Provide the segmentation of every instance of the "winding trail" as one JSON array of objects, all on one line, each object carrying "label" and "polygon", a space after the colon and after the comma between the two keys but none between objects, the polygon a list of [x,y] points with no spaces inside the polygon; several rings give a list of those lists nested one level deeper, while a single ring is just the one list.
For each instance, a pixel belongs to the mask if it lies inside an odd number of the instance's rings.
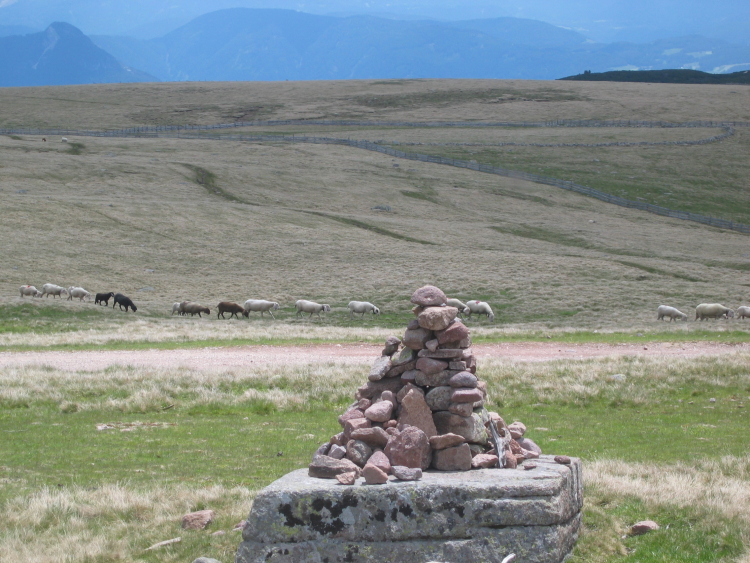
[{"label": "winding trail", "polygon": [[[147,367],[161,369],[183,368],[213,371],[264,365],[301,365],[309,363],[333,363],[370,364],[380,353],[382,346],[366,344],[326,345],[306,346],[242,346],[168,350],[94,351],[65,352],[57,351],[25,352],[0,352],[0,367],[43,365],[64,371],[100,371],[114,365]],[[690,357],[750,353],[750,343],[728,344],[708,342],[628,344],[585,344],[575,345],[552,342],[525,342],[519,343],[481,344],[472,346],[479,360],[494,359],[512,362],[538,362],[571,359],[577,360],[591,358],[631,356],[660,357]]]}]

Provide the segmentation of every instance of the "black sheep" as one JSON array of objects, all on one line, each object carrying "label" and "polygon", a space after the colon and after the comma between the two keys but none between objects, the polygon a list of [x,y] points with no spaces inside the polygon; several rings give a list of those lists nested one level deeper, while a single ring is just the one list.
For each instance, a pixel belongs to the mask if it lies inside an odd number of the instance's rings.
[{"label": "black sheep", "polygon": [[120,309],[122,310],[124,305],[126,313],[128,311],[128,307],[132,308],[132,311],[135,312],[138,310],[130,298],[120,293],[114,294],[113,310],[116,305],[120,304]]},{"label": "black sheep", "polygon": [[110,293],[97,293],[96,296],[95,300],[95,304],[99,304],[102,303],[108,306],[108,302],[111,297],[115,297],[113,292],[108,292]]}]

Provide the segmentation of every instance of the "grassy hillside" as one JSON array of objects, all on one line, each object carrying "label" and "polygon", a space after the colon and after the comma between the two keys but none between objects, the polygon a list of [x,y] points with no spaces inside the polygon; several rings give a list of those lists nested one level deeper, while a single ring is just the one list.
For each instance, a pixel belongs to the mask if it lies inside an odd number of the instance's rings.
[{"label": "grassy hillside", "polygon": [[[335,311],[326,322],[350,324],[343,311],[349,299],[372,300],[394,317],[384,317],[385,324],[401,322],[414,287],[432,282],[457,298],[489,300],[500,323],[532,328],[569,326],[601,329],[651,326],[657,305],[667,302],[689,313],[698,302],[718,301],[732,307],[748,301],[748,236],[624,209],[551,187],[433,164],[406,161],[348,147],[284,143],[246,143],[208,140],[71,137],[71,143],[24,134],[0,137],[0,198],[5,212],[0,231],[5,253],[0,273],[3,303],[16,304],[21,283],[81,285],[92,291],[123,291],[139,305],[138,315],[168,316],[172,302],[192,298],[213,307],[219,301],[262,297],[282,302],[281,321],[294,322],[292,303],[302,297],[330,303]],[[335,83],[160,84],[0,90],[0,127],[30,126],[105,129],[143,125],[219,123],[238,120],[310,118],[430,121],[441,120],[522,121],[580,119],[750,120],[746,94],[718,86],[628,85],[502,81],[380,81]],[[243,133],[302,133],[427,145],[400,147],[410,151],[446,154],[554,176],[672,207],[750,222],[747,210],[747,133],[742,129],[723,142],[696,146],[557,147],[509,146],[500,144],[694,141],[720,133],[716,129],[569,128],[537,129],[295,127],[247,127]],[[58,304],[76,311],[88,305]]]}]

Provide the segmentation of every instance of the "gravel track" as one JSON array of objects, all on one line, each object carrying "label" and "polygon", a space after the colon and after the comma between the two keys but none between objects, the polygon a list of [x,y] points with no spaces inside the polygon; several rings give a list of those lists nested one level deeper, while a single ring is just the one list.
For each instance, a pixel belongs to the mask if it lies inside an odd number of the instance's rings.
[{"label": "gravel track", "polygon": [[[213,371],[267,364],[284,365],[296,365],[328,362],[370,364],[380,353],[381,345],[341,345],[327,344],[307,346],[243,346],[166,350],[98,351],[65,352],[55,351],[27,352],[0,352],[0,367],[32,365],[42,365],[65,371],[99,371],[115,365],[160,368],[184,368]],[[475,345],[473,348],[478,359],[498,359],[512,361],[531,362],[636,355],[650,357],[658,356],[691,357],[750,352],[750,344],[724,344],[716,342],[627,344],[587,344],[573,345],[550,342],[528,342]]]}]

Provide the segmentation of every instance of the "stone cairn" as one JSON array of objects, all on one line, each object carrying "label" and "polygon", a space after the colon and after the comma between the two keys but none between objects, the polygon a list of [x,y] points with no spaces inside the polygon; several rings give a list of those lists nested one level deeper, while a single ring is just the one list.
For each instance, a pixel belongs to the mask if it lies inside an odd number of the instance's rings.
[{"label": "stone cairn", "polygon": [[[375,361],[368,377],[369,381],[357,390],[356,400],[338,419],[343,429],[317,450],[309,467],[310,477],[334,479],[351,486],[361,475],[368,484],[386,484],[390,474],[401,480],[418,480],[427,468],[445,471],[465,471],[481,468],[516,468],[533,469],[536,464],[524,461],[538,458],[542,451],[532,440],[523,437],[526,427],[519,421],[507,426],[499,414],[484,409],[487,398],[486,383],[476,377],[476,359],[471,350],[470,330],[457,318],[458,308],[447,306],[445,294],[435,286],[424,286],[416,291],[411,298],[416,319],[409,323],[402,339],[392,336],[387,339],[381,357]],[[559,455],[559,463],[570,462]]]}]

